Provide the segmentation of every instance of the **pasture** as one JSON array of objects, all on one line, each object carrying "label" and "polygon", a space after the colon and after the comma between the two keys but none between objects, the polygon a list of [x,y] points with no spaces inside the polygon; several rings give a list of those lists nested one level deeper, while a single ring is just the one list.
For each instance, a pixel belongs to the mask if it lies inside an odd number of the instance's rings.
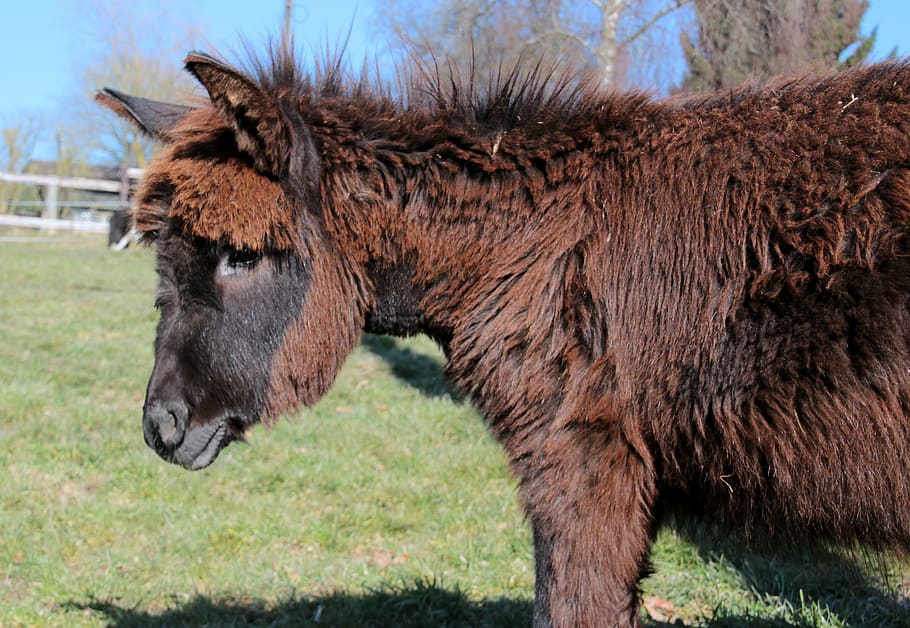
[{"label": "pasture", "polygon": [[[441,355],[428,340],[366,337],[346,365],[330,393],[316,407],[252,432],[249,446],[232,446],[208,469],[194,474],[164,463],[143,443],[140,421],[144,388],[153,360],[155,278],[151,251],[142,249],[110,254],[99,237],[59,237],[0,243],[0,613],[0,625],[125,626],[136,625],[529,626],[533,596],[532,544],[503,455],[468,402],[451,394],[441,377]],[[643,583],[647,625],[660,625],[660,619],[709,626],[907,626],[910,566],[905,562],[823,553],[762,557],[702,536],[692,542],[664,529],[651,554],[655,573]]]}]

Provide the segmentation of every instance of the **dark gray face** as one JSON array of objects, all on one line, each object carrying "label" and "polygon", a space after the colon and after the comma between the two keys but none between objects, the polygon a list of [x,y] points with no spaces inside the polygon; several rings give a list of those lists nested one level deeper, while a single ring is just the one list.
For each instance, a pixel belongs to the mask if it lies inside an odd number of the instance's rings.
[{"label": "dark gray face", "polygon": [[165,230],[157,240],[157,266],[160,282],[156,305],[160,312],[155,347],[155,365],[148,384],[143,417],[144,436],[147,444],[166,460],[193,470],[208,466],[228,443],[241,438],[247,428],[261,419],[267,407],[272,363],[289,324],[300,314],[310,282],[310,267],[292,254],[271,255],[233,249]]}]

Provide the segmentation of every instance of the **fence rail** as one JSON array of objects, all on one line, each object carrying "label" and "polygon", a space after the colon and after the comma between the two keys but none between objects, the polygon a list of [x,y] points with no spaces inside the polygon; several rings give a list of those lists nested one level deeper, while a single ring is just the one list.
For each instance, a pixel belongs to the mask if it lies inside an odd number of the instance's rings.
[{"label": "fence rail", "polygon": [[35,228],[47,231],[64,230],[77,232],[98,233],[107,233],[109,229],[108,222],[57,219],[0,214],[0,226],[18,228]]},{"label": "fence rail", "polygon": [[[0,181],[37,185],[39,186],[65,188],[116,193],[120,193],[123,188],[123,181],[117,181],[79,177],[62,177],[50,175],[43,175],[23,174],[0,172]],[[127,169],[128,171],[138,169]]]},{"label": "fence rail", "polygon": [[65,177],[50,175],[26,174],[0,172],[0,182],[30,185],[44,188],[43,202],[29,206],[40,208],[41,218],[1,215],[0,225],[49,229],[67,229],[83,231],[106,231],[108,222],[101,222],[81,220],[59,220],[59,209],[67,207],[80,207],[75,202],[58,202],[58,190],[62,188],[114,194],[118,194],[120,201],[92,201],[90,205],[105,210],[113,210],[128,207],[128,195],[131,182],[141,177],[144,171],[137,168],[125,168],[120,171],[120,180],[99,179],[84,177]]}]

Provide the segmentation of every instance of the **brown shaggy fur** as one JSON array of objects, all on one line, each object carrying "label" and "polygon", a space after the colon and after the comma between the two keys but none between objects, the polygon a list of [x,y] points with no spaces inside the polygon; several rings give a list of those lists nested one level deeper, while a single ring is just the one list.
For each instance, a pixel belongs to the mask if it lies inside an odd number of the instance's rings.
[{"label": "brown shaggy fur", "polygon": [[[233,136],[219,116],[210,110],[193,111],[171,133],[171,143],[147,171],[137,199],[137,207],[156,210],[136,212],[136,228],[141,233],[156,231],[164,217],[160,212],[167,211],[166,219],[180,221],[193,235],[215,242],[223,242],[237,248],[246,248],[259,251],[267,248],[285,250],[293,248],[301,220],[283,194],[277,182],[250,168],[247,160],[236,154]],[[207,161],[205,177],[200,177],[199,160]],[[220,128],[223,132],[212,134],[211,130]]]},{"label": "brown shaggy fur", "polygon": [[655,528],[669,515],[691,516],[774,543],[826,539],[908,549],[910,535],[910,66],[896,61],[820,78],[800,78],[693,99],[656,102],[637,94],[600,94],[583,81],[513,73],[487,91],[447,89],[438,80],[410,93],[406,107],[360,83],[344,80],[336,64],[305,78],[287,54],[277,54],[274,63],[245,74],[196,54],[187,65],[209,91],[214,106],[185,115],[140,190],[136,225],[147,234],[174,223],[193,237],[259,252],[291,251],[312,266],[312,284],[302,311],[287,332],[271,369],[267,416],[316,400],[330,384],[360,329],[394,334],[429,333],[447,349],[447,375],[478,404],[509,456],[534,531],[537,571],[535,626],[626,625],[636,623],[637,586]]}]

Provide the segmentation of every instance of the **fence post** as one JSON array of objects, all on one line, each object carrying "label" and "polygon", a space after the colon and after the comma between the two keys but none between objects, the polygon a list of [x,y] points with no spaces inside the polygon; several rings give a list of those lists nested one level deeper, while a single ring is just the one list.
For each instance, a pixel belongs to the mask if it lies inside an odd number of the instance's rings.
[{"label": "fence post", "polygon": [[129,200],[128,196],[129,190],[129,182],[128,169],[126,165],[123,165],[120,170],[120,182],[119,199],[120,205],[119,209],[129,209]]},{"label": "fence post", "polygon": [[46,188],[45,201],[45,207],[42,217],[46,219],[54,219],[58,218],[58,207],[57,203],[58,191],[58,185],[55,183],[47,183],[45,187]]},{"label": "fence post", "polygon": [[[48,182],[45,187],[46,191],[45,198],[45,206],[42,218],[49,219],[58,219],[58,205],[57,201],[58,195],[58,184],[55,182]],[[54,231],[54,227],[49,227],[46,231]]]}]

